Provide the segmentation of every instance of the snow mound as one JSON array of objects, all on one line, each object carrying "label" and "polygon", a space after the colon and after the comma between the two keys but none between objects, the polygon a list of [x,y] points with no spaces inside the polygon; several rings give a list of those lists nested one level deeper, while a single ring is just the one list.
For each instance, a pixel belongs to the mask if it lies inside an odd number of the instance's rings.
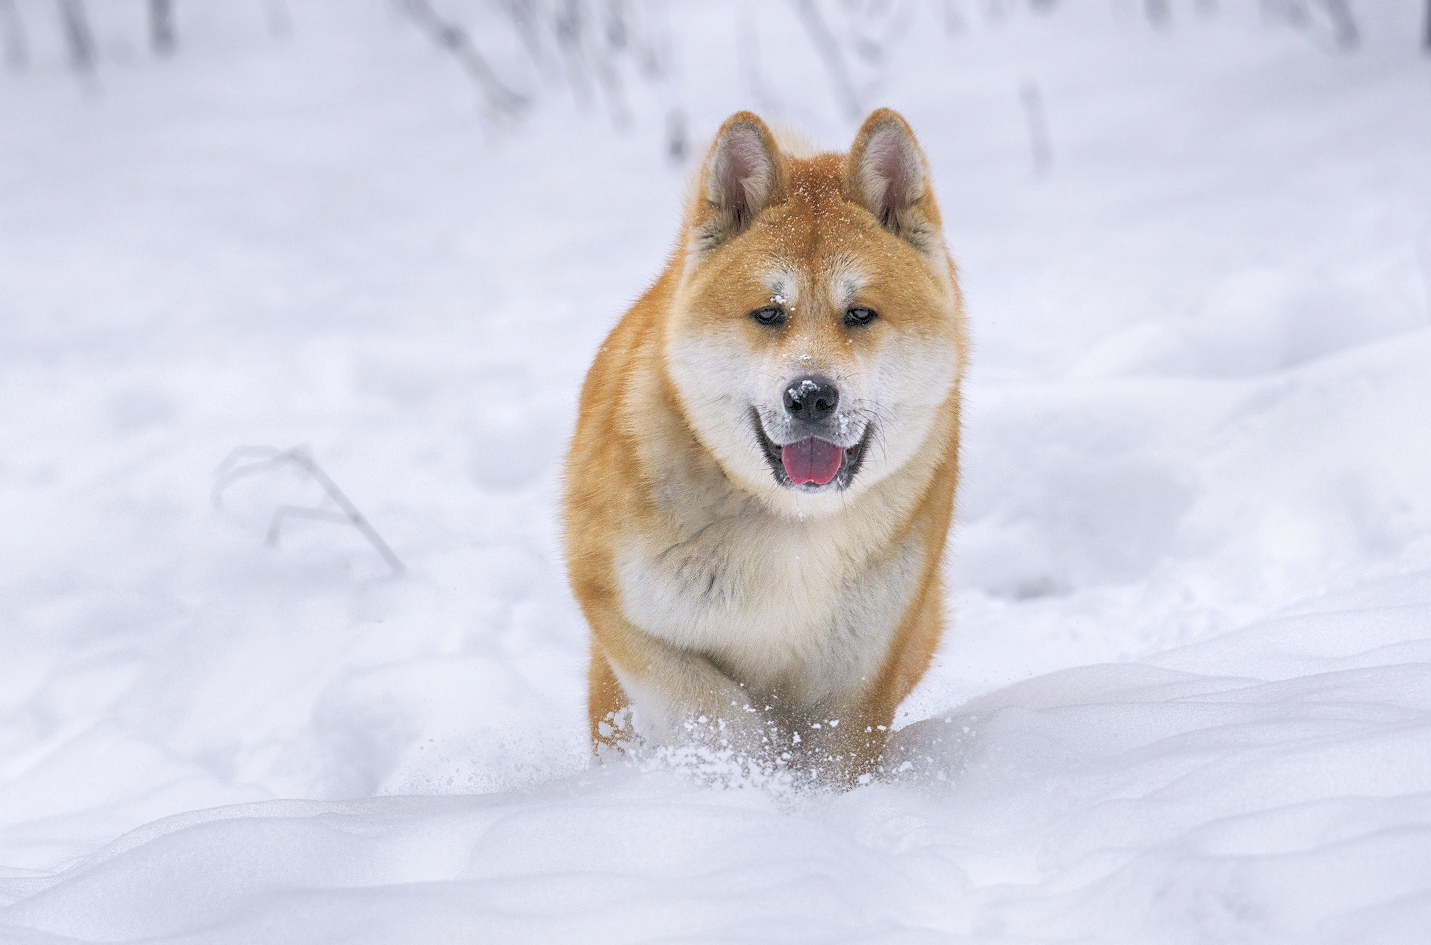
[{"label": "snow mound", "polygon": [[519,791],[448,797],[387,797],[338,802],[274,801],[182,814],[154,822],[53,874],[0,878],[0,929],[46,933],[17,941],[348,942],[432,941],[474,936],[492,942],[621,941],[679,938],[694,929],[717,941],[942,941],[952,934],[1015,941],[1166,941],[1407,942],[1431,908],[1431,579],[1430,572],[1389,582],[1381,590],[1406,602],[1379,609],[1337,598],[1141,663],[1077,667],[1017,684],[900,730],[893,745],[904,770],[881,783],[838,794],[705,787],[654,766],[608,765]]}]

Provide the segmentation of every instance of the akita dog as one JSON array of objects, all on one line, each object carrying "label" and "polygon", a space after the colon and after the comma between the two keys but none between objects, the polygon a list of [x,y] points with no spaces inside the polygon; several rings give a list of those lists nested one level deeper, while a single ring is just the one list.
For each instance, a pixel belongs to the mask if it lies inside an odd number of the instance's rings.
[{"label": "akita dog", "polygon": [[754,113],[738,112],[723,124],[694,182],[681,238],[662,275],[610,333],[586,379],[565,474],[565,533],[570,581],[592,631],[588,702],[594,744],[619,743],[631,732],[644,739],[704,737],[737,750],[857,776],[877,763],[897,707],[924,673],[943,629],[941,567],[957,481],[960,395],[968,345],[957,274],[944,242],[926,159],[904,118],[882,108],[866,119],[848,154],[813,154],[780,142]]}]

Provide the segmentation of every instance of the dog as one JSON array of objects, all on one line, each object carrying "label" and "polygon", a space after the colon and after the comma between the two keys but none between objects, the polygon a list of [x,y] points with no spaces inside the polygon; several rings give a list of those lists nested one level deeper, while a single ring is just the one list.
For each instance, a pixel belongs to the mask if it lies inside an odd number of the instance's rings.
[{"label": "dog", "polygon": [[586,378],[565,471],[564,534],[570,583],[590,627],[589,709],[593,746],[696,738],[784,765],[812,765],[852,780],[876,771],[897,707],[926,671],[944,627],[942,563],[958,477],[961,384],[969,345],[956,269],[945,245],[926,158],[903,116],[880,108],[863,123],[848,154],[820,153],[780,139],[752,112],[739,112],[723,123],[694,180],[679,242],[660,277],[610,332]]}]

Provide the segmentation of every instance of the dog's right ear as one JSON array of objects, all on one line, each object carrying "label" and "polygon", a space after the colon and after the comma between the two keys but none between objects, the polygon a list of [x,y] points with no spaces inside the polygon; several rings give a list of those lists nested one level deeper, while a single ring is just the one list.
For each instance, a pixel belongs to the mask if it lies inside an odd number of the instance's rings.
[{"label": "dog's right ear", "polygon": [[752,112],[742,111],[731,116],[722,126],[703,164],[698,181],[699,191],[694,198],[691,251],[703,258],[721,244],[745,231],[754,219],[768,206],[783,199],[784,172],[773,136],[762,120]]}]

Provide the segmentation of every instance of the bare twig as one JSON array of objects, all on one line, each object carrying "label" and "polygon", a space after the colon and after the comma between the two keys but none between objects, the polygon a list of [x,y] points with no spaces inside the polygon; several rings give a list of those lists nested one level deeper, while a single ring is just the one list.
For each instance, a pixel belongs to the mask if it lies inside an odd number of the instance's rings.
[{"label": "bare twig", "polygon": [[[964,32],[968,27],[968,23],[961,9],[955,5],[954,0],[943,0],[942,10],[945,30],[946,35],[951,36]],[[1042,3],[1038,6],[1047,6],[1047,3]]]},{"label": "bare twig", "polygon": [[29,60],[28,49],[23,24],[14,0],[0,0],[0,30],[4,35],[5,60],[9,67],[16,70],[26,68]]},{"label": "bare twig", "polygon": [[1360,31],[1347,0],[1262,0],[1264,15],[1279,18],[1293,28],[1302,30],[1318,45],[1323,44],[1322,29],[1329,28],[1332,47],[1342,51],[1352,51],[1360,45]]},{"label": "bare twig", "polygon": [[166,56],[172,53],[175,47],[175,36],[173,22],[173,11],[172,0],[149,0],[150,35],[151,47],[156,54]]},{"label": "bare twig", "polygon": [[489,107],[498,116],[508,119],[518,118],[529,104],[526,97],[507,87],[501,80],[461,26],[442,20],[431,7],[429,0],[402,0],[400,6],[429,36],[438,46],[450,52],[483,92]]},{"label": "bare twig", "polygon": [[1053,159],[1051,142],[1044,105],[1039,87],[1033,80],[1025,80],[1021,83],[1019,91],[1027,122],[1035,174],[1043,175],[1051,168]]},{"label": "bare twig", "polygon": [[590,102],[591,94],[583,64],[581,37],[584,19],[579,0],[564,0],[559,5],[553,21],[553,28],[559,49],[565,62],[569,81],[579,101],[584,104]]},{"label": "bare twig", "polygon": [[629,36],[622,6],[618,0],[608,0],[602,38],[605,42],[598,42],[595,60],[595,67],[598,79],[607,98],[613,123],[620,130],[631,125],[631,114],[622,80],[615,63],[615,57],[628,47]]},{"label": "bare twig", "polygon": [[276,509],[271,519],[269,529],[266,535],[265,544],[275,548],[279,543],[282,525],[287,518],[301,518],[338,524],[349,524],[351,519],[343,512],[290,505],[282,505]]},{"label": "bare twig", "polygon": [[666,131],[667,141],[667,154],[671,161],[678,164],[683,163],[689,154],[689,145],[686,116],[684,111],[678,107],[670,109],[667,115]]},{"label": "bare twig", "polygon": [[276,37],[287,36],[291,30],[291,18],[288,11],[286,0],[267,0],[265,7],[266,20],[270,34]]},{"label": "bare twig", "polygon": [[836,94],[847,116],[853,119],[861,116],[862,110],[859,96],[836,38],[829,28],[813,0],[795,0],[795,7],[832,80]]},{"label": "bare twig", "polygon": [[1427,317],[1431,320],[1431,266],[1427,266],[1431,258],[1431,226],[1426,226],[1417,238],[1415,249],[1415,255],[1418,268],[1422,278],[1424,293],[1424,300],[1427,311]]},{"label": "bare twig", "polygon": [[1332,23],[1335,40],[1338,47],[1344,50],[1356,49],[1360,43],[1359,29],[1352,14],[1347,0],[1321,0],[1321,4]]},{"label": "bare twig", "polygon": [[539,23],[535,0],[495,0],[496,6],[507,16],[533,63],[542,75],[548,79],[554,78],[554,70],[545,49]]},{"label": "bare twig", "polygon": [[70,54],[72,64],[78,72],[88,73],[93,70],[95,62],[95,44],[85,8],[82,0],[58,0],[58,6]]},{"label": "bare twig", "polygon": [[664,1],[643,5],[639,30],[634,30],[634,42],[627,43],[641,73],[649,80],[655,82],[671,78],[676,73],[676,60],[672,30],[667,17],[667,10]]},{"label": "bare twig", "polygon": [[737,56],[748,87],[748,94],[759,109],[776,114],[786,111],[786,105],[765,79],[762,66],[763,60],[760,36],[752,19],[748,18],[748,5],[740,5],[740,34],[749,37],[747,41],[737,45]]},{"label": "bare twig", "polygon": [[630,39],[630,33],[628,21],[628,13],[624,0],[605,0],[605,32],[607,44],[611,49],[619,51],[626,48]]},{"label": "bare twig", "polygon": [[265,543],[273,547],[278,544],[283,524],[289,517],[353,525],[397,574],[405,572],[404,564],[353,503],[301,446],[286,450],[265,446],[235,448],[218,468],[211,499],[215,507],[221,507],[223,493],[236,481],[286,464],[296,466],[321,487],[341,511],[288,505],[280,506],[273,514]]}]

